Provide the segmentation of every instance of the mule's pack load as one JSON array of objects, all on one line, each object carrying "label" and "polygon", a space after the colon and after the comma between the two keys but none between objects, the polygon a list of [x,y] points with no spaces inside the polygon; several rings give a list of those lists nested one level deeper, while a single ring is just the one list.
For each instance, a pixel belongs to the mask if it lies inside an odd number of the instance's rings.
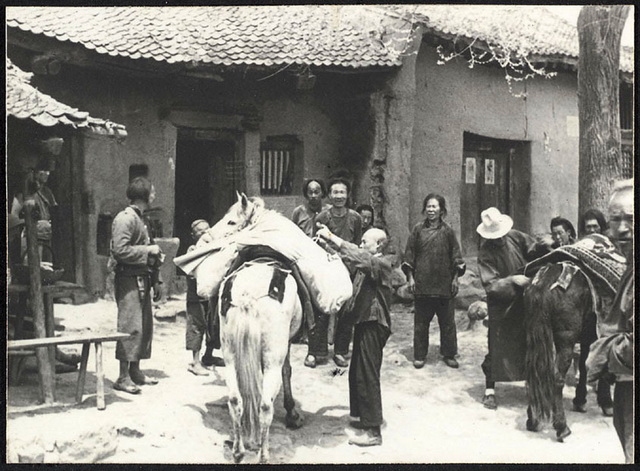
[{"label": "mule's pack load", "polygon": [[[297,266],[307,287],[312,301],[318,309],[327,314],[336,314],[352,294],[352,286],[348,270],[338,256],[329,254],[312,240],[297,226],[287,218],[274,211],[264,209],[255,203],[248,202],[249,205],[254,205],[251,223],[241,230],[227,237],[214,240],[174,260],[175,264],[188,274],[192,274],[196,277],[198,286],[198,295],[205,297],[216,295],[220,285],[240,250],[246,247],[263,245],[271,248],[285,257]],[[216,226],[210,230],[215,231]]]}]

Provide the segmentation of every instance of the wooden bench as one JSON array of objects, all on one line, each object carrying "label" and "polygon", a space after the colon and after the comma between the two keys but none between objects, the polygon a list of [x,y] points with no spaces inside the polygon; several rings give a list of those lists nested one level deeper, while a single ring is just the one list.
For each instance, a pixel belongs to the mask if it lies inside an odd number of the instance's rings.
[{"label": "wooden bench", "polygon": [[95,343],[96,357],[96,377],[97,399],[97,409],[102,410],[106,409],[104,394],[104,374],[102,362],[102,342],[116,341],[128,338],[130,334],[119,333],[73,335],[66,336],[16,340],[9,340],[7,343],[7,351],[9,355],[19,355],[34,354],[36,348],[47,347],[69,344],[82,344],[82,349],[80,366],[76,391],[76,402],[81,403],[83,396],[90,345]]}]

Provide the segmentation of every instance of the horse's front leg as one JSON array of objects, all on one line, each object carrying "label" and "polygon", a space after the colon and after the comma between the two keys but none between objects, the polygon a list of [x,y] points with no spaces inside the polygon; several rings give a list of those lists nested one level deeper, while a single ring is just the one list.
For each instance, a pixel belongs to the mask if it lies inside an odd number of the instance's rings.
[{"label": "horse's front leg", "polygon": [[290,353],[288,349],[282,369],[283,394],[284,398],[284,405],[286,412],[286,425],[288,428],[297,429],[303,425],[304,419],[301,414],[298,413],[292,393],[291,384],[291,379],[292,369],[290,363]]},{"label": "horse's front leg", "polygon": [[573,348],[574,342],[566,340],[556,343],[556,378],[553,408],[553,426],[556,431],[557,440],[561,442],[572,432],[567,425],[563,402],[563,390],[565,382],[565,377],[572,360]]}]

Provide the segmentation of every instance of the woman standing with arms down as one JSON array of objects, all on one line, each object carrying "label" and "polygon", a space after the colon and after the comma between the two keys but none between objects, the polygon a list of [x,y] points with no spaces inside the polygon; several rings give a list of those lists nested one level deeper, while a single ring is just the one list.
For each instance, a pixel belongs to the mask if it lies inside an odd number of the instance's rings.
[{"label": "woman standing with arms down", "polygon": [[440,331],[440,351],[447,366],[455,369],[459,366],[455,357],[457,353],[457,338],[454,311],[451,307],[451,301],[458,291],[458,277],[464,274],[466,267],[461,255],[460,246],[453,230],[443,219],[447,213],[445,197],[431,192],[424,200],[422,213],[427,218],[414,227],[407,241],[402,268],[407,278],[410,291],[415,295],[414,340],[414,367],[421,368],[425,365],[429,344],[429,328],[431,320],[437,314]]}]

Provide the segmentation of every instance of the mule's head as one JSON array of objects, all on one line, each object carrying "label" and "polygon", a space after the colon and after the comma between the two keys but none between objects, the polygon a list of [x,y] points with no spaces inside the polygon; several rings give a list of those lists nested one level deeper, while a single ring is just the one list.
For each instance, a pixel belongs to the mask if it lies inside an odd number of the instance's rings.
[{"label": "mule's head", "polygon": [[238,201],[231,206],[223,218],[207,231],[208,238],[213,241],[227,238],[239,232],[254,223],[258,215],[264,208],[264,203],[262,199],[258,198],[249,198],[243,193],[236,192]]}]

